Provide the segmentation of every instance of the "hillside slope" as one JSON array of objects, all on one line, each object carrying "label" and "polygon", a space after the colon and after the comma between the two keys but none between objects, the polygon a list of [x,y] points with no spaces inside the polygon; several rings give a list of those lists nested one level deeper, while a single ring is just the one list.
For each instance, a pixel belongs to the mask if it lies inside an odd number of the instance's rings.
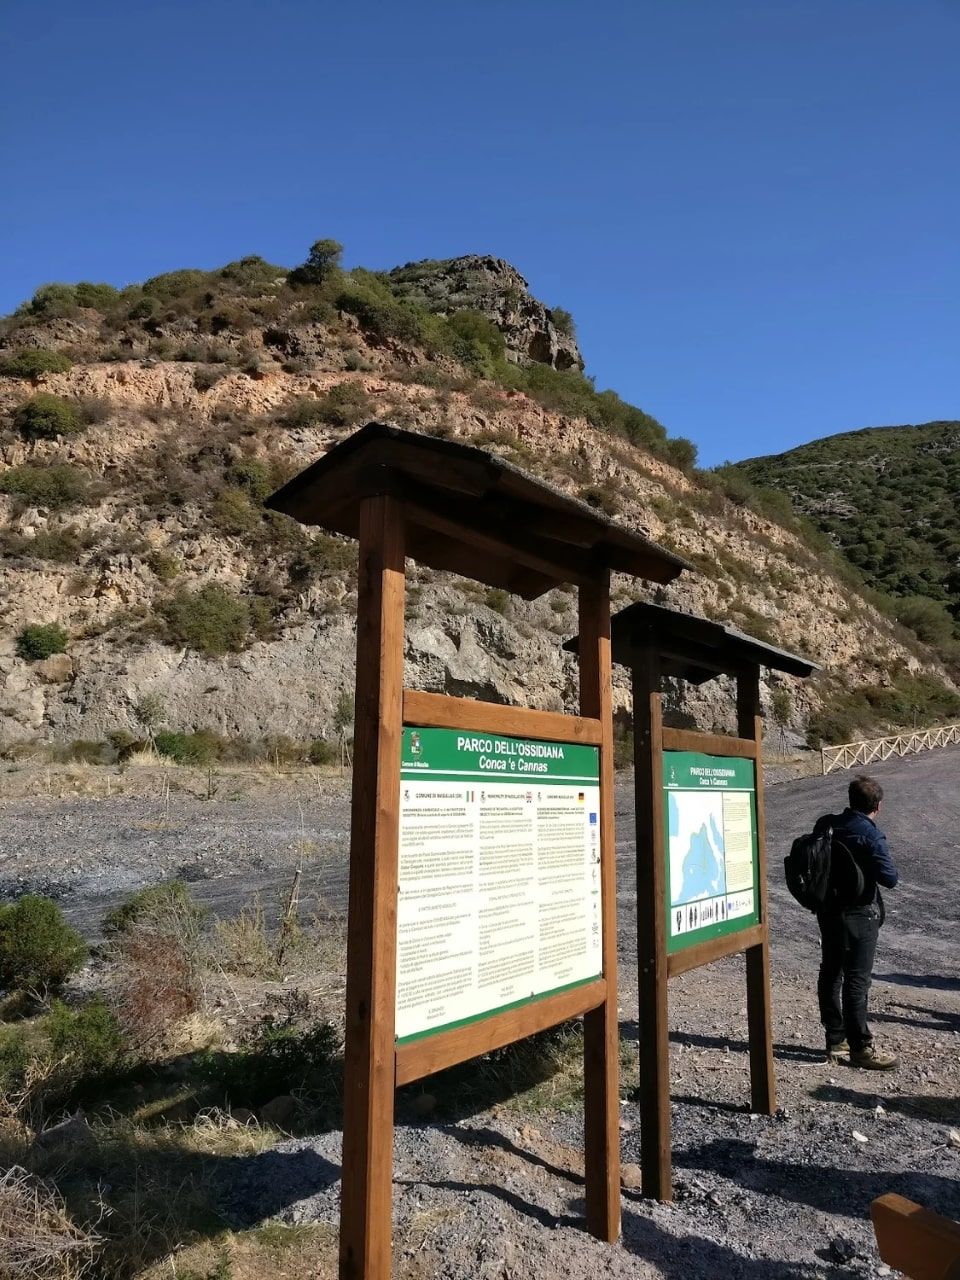
[{"label": "hillside slope", "polygon": [[922,425],[874,428],[831,436],[778,455],[749,459],[730,468],[755,484],[785,491],[797,509],[825,532],[865,578],[877,588],[908,603],[899,607],[899,615],[933,638],[948,637],[952,624],[960,623],[960,421],[942,421]]},{"label": "hillside slope", "polygon": [[[768,706],[797,732],[856,688],[869,687],[874,721],[894,723],[905,705],[921,700],[929,718],[956,707],[934,653],[865,602],[797,533],[726,499],[715,482],[692,471],[689,443],[670,440],[659,423],[609,392],[598,393],[577,369],[568,325],[509,280],[506,314],[498,301],[490,310],[437,311],[394,295],[384,277],[332,268],[321,280],[299,281],[257,258],[213,272],[175,272],[118,294],[107,286],[49,286],[5,325],[0,360],[0,536],[5,554],[0,572],[0,743],[142,736],[146,703],[154,722],[178,731],[207,730],[232,737],[330,738],[352,678],[356,547],[263,511],[263,496],[367,419],[482,444],[682,553],[697,567],[665,590],[615,578],[615,607],[645,597],[722,619],[812,657],[827,669],[816,682],[764,687]],[[576,630],[575,597],[559,590],[530,605],[444,574],[410,566],[406,680],[423,688],[558,709],[576,705],[574,670],[560,643]],[[670,705],[673,717],[729,727],[730,699],[712,685]],[[24,628],[53,623],[63,629],[50,657],[26,645]],[[628,680],[617,672],[617,708],[629,707]],[[451,263],[425,264],[451,277]]]}]

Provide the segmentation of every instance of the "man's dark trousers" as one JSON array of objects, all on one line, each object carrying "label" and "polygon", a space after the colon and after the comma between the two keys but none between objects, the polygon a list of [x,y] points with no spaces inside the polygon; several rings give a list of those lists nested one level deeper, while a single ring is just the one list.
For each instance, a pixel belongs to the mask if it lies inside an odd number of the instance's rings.
[{"label": "man's dark trousers", "polygon": [[829,1048],[838,1045],[846,1038],[852,1052],[861,1051],[873,1041],[867,1022],[867,1001],[881,919],[880,908],[873,903],[836,914],[819,913],[818,918],[821,933],[822,953],[818,984],[818,994],[821,1018]]}]

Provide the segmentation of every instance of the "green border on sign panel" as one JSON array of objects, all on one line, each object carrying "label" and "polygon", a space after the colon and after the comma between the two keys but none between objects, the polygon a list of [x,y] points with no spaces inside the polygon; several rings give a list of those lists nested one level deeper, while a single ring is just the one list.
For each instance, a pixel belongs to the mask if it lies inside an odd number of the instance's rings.
[{"label": "green border on sign panel", "polygon": [[[753,760],[736,757],[726,757],[689,752],[665,751],[663,757],[664,850],[665,870],[666,949],[668,953],[678,952],[713,938],[734,934],[759,923],[759,870],[755,764]],[[669,796],[672,791],[694,789],[690,786],[692,769],[703,771],[697,775],[698,788],[721,792],[725,790],[750,791],[754,908],[748,915],[708,925],[675,937],[670,932],[670,912],[674,909],[671,897],[671,870],[669,848]]]},{"label": "green border on sign panel", "polygon": [[554,996],[576,988],[589,985],[601,979],[603,975],[602,971],[594,975],[533,995],[529,996],[419,1032],[396,1038],[397,1046],[425,1039],[443,1032],[461,1028],[487,1019],[493,1016],[525,1006],[535,1004]]}]

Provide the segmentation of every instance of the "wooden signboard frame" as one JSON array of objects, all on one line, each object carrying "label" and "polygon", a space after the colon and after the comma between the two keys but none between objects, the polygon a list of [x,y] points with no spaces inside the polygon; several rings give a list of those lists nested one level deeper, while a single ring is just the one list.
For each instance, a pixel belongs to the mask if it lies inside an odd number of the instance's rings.
[{"label": "wooden signboard frame", "polygon": [[[679,558],[479,449],[370,423],[272,496],[267,505],[304,521],[359,538],[357,646],[346,997],[340,1267],[341,1280],[389,1280],[391,1265],[394,1089],[582,1014],[584,1030],[584,1122],[586,1227],[594,1236],[612,1242],[620,1232],[619,1063],[610,616],[609,585],[611,567],[666,583],[687,567]],[[466,730],[596,746],[599,750],[599,807],[602,946],[602,976],[570,989],[399,1045],[396,1039],[397,912],[402,732],[404,726]],[[403,688],[405,569],[406,556],[532,598],[557,585],[572,583],[578,588],[580,715],[574,716],[485,703]]]},{"label": "wooden signboard frame", "polygon": [[[629,668],[632,673],[636,832],[638,996],[642,1192],[648,1197],[672,1200],[668,979],[733,954],[745,953],[752,1111],[772,1115],[776,1109],[776,1085],[772,1041],[762,746],[763,726],[760,696],[760,666],[803,678],[818,670],[816,664],[706,618],[643,602],[628,607],[610,619],[613,661]],[[668,948],[667,895],[668,838],[664,799],[664,752],[686,752],[753,762],[755,801],[755,922],[745,921],[744,927],[704,930],[709,936],[678,949]],[[664,726],[661,684],[665,676],[701,684],[722,674],[735,678],[737,735],[709,734]],[[566,647],[577,652],[580,638],[573,638]]]},{"label": "wooden signboard frame", "polygon": [[[759,695],[759,666],[737,671],[737,737],[663,727],[659,651],[651,644],[633,670],[637,852],[638,958],[640,1066],[641,1165],[643,1194],[661,1200],[672,1200],[672,1168],[669,1058],[668,979],[727,956],[746,953],[747,1009],[752,1111],[772,1115],[777,1108],[771,1022],[765,840],[763,797],[762,723]],[[666,859],[668,855],[663,796],[663,753],[671,749],[752,760],[755,770],[758,876],[758,923],[670,954],[667,949]]]}]

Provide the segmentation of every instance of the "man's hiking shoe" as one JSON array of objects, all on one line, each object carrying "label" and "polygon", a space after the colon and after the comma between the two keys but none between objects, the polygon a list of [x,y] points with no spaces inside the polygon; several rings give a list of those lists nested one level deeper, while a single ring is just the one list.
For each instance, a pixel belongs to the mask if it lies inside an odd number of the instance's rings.
[{"label": "man's hiking shoe", "polygon": [[850,1048],[846,1039],[838,1044],[832,1045],[827,1045],[825,1050],[826,1060],[827,1064],[838,1061],[842,1057],[847,1057],[850,1053]]},{"label": "man's hiking shoe", "polygon": [[899,1065],[899,1061],[895,1056],[878,1051],[873,1045],[867,1045],[863,1049],[855,1051],[851,1050],[849,1054],[850,1064],[855,1067],[872,1070],[893,1070]]}]

